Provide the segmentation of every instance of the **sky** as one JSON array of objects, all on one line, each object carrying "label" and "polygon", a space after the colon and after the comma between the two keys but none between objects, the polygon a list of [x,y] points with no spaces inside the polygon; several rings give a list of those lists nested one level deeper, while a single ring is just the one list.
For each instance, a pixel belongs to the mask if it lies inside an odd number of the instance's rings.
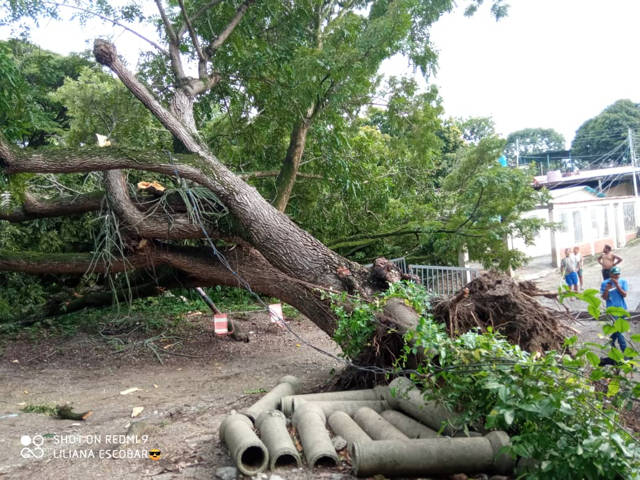
[{"label": "sky", "polygon": [[[447,117],[492,117],[500,134],[504,136],[524,128],[553,128],[564,136],[568,146],[580,125],[617,100],[625,98],[640,103],[640,62],[636,61],[633,54],[640,44],[640,29],[636,26],[640,15],[640,0],[508,0],[510,7],[508,16],[496,22],[486,6],[470,18],[464,16],[461,8],[442,17],[432,28],[432,41],[439,53],[438,72],[428,83],[438,86]],[[144,42],[119,28],[92,23],[83,29],[71,24],[46,21],[32,31],[32,40],[44,48],[64,54],[90,48],[94,37],[109,35],[130,65],[135,65],[138,49],[148,47]],[[412,72],[404,58],[394,58],[383,65],[383,73]],[[10,31],[0,27],[0,38],[8,38]],[[146,34],[153,36],[148,26]]]}]

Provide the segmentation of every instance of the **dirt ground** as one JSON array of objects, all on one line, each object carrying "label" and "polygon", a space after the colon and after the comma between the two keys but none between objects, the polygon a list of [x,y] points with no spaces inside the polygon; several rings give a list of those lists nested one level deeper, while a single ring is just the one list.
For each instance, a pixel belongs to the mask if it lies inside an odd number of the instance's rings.
[{"label": "dirt ground", "polygon": [[[218,438],[217,430],[224,416],[251,404],[287,373],[303,380],[304,391],[317,391],[342,369],[341,363],[306,346],[288,332],[270,324],[265,313],[257,313],[239,319],[244,329],[250,332],[250,343],[242,343],[214,336],[208,329],[207,317],[197,315],[190,319],[194,326],[189,337],[160,339],[147,349],[143,342],[138,348],[118,353],[104,338],[80,334],[68,339],[46,339],[37,343],[25,341],[4,344],[0,357],[0,478],[23,479],[129,479],[152,478],[156,480],[179,479],[212,479],[220,468],[234,465]],[[351,479],[348,465],[344,460],[339,468],[312,470],[294,468],[262,476],[273,480],[324,479],[330,480]],[[334,354],[339,353],[336,344],[307,319],[290,320],[291,328],[312,344]],[[53,406],[69,402],[77,412],[94,411],[86,421],[59,420],[42,413],[25,413],[20,410],[28,406]],[[623,273],[633,288],[639,288],[640,244],[616,252],[625,259]],[[582,340],[607,342],[597,335],[601,326],[596,322],[573,323]],[[144,422],[145,428],[139,432],[139,443],[120,443],[132,422]],[[599,286],[599,266],[591,261],[585,269],[586,288]],[[548,273],[537,281],[542,288],[556,289],[562,278],[555,272]],[[161,449],[161,460],[153,461],[146,455],[151,448]],[[26,434],[33,439],[28,452],[21,442]],[[32,447],[40,435],[43,441],[42,452]],[[133,407],[145,407],[134,420],[131,416]],[[133,388],[139,389],[125,395],[120,393]],[[103,458],[129,455],[135,458]],[[634,322],[633,332],[639,331],[638,323]],[[571,309],[582,308],[577,302]]]},{"label": "dirt ground", "polygon": [[[275,385],[280,377],[287,374],[295,375],[303,381],[305,391],[315,391],[332,377],[332,372],[341,367],[340,363],[303,345],[289,333],[269,324],[268,315],[260,313],[240,322],[250,333],[250,343],[242,343],[203,332],[200,338],[177,350],[178,355],[160,353],[164,365],[147,349],[141,348],[131,354],[118,354],[94,337],[78,336],[68,340],[39,345],[19,342],[5,347],[0,368],[0,478],[23,479],[141,479],[212,479],[218,468],[233,465],[218,438],[218,428],[224,416],[234,409],[238,410],[255,402],[261,393]],[[27,405],[53,405],[71,403],[76,412],[95,411],[86,421],[59,420],[45,414],[20,412]],[[291,327],[310,343],[336,354],[336,344],[307,319],[290,321]],[[353,478],[338,469],[313,472],[295,469],[277,473],[285,479]],[[119,445],[116,436],[126,434],[132,421],[144,421],[148,426],[143,443]],[[21,439],[24,435],[45,437],[42,458],[23,458]],[[153,448],[161,449],[161,460],[151,461],[146,453]],[[110,455],[137,455],[145,458],[103,458],[113,451],[122,452]],[[145,407],[136,419],[130,418],[133,407]],[[119,393],[135,387],[140,390],[124,395]],[[168,346],[163,352],[171,352],[176,347]],[[82,454],[89,458],[72,458]]]}]

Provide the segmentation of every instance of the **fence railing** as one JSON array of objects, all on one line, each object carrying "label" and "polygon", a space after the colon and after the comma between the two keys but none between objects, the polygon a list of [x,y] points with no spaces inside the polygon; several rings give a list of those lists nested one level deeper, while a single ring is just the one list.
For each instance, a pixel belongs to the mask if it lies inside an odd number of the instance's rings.
[{"label": "fence railing", "polygon": [[420,279],[423,286],[428,290],[441,295],[452,295],[480,274],[479,270],[471,268],[459,267],[433,266],[417,265],[409,265],[409,273],[416,276]]},{"label": "fence railing", "polygon": [[[441,266],[415,265],[407,264],[405,257],[390,259],[390,261],[396,265],[402,273],[416,275],[427,290],[440,295],[452,295],[480,274],[480,270],[474,268]],[[371,264],[366,266],[371,267]]]}]

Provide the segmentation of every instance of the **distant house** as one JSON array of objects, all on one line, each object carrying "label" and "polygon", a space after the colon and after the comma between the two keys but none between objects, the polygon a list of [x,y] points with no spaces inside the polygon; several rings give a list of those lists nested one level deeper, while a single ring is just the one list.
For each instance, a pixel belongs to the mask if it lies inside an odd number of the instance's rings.
[{"label": "distant house", "polygon": [[640,198],[636,189],[640,187],[640,177],[636,188],[634,185],[634,175],[640,175],[640,167],[622,166],[561,174],[559,170],[551,170],[545,175],[535,177],[534,188],[546,187],[550,191],[551,197],[549,204],[528,212],[524,215],[529,218],[537,217],[558,224],[557,230],[542,229],[538,234],[533,245],[528,246],[520,239],[509,239],[510,247],[524,252],[531,257],[550,256],[550,262],[558,267],[565,248],[579,246],[583,255],[592,255],[601,252],[604,245],[609,244],[614,247],[622,247],[631,239],[637,237],[640,224]]}]

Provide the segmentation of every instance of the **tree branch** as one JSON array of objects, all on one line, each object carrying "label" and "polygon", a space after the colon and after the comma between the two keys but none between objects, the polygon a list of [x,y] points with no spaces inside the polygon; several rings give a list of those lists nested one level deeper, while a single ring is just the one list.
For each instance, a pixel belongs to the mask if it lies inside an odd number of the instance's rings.
[{"label": "tree branch", "polygon": [[[192,15],[191,19],[196,20],[204,13],[211,8],[220,3],[223,0],[213,0],[206,4],[201,7]],[[187,24],[182,25],[178,32],[178,36],[180,37],[186,32]]]},{"label": "tree branch", "polygon": [[255,2],[255,0],[247,0],[237,9],[236,13],[226,27],[214,41],[209,45],[208,50],[209,56],[213,56],[217,50],[221,47],[239,23],[251,4]]},{"label": "tree branch", "polygon": [[167,216],[155,214],[146,214],[140,211],[132,201],[129,195],[125,176],[121,170],[111,170],[104,173],[105,185],[110,205],[114,212],[138,235],[145,238],[170,239],[187,239],[204,238],[207,226],[193,224],[186,215],[177,215]]},{"label": "tree branch", "polygon": [[168,18],[160,0],[155,0],[156,5],[160,14],[162,20],[169,40],[169,55],[173,71],[176,76],[176,79],[179,83],[186,78],[185,76],[179,49],[180,45],[180,39],[176,34],[174,29],[169,19]]},{"label": "tree branch", "polygon": [[[102,64],[110,67],[118,76],[125,85],[177,139],[181,141],[187,150],[199,156],[198,167],[182,166],[182,170],[188,172],[197,178],[196,182],[210,189],[229,209],[239,222],[243,235],[251,244],[260,248],[260,252],[274,265],[291,275],[309,278],[326,286],[335,285],[342,289],[342,283],[335,273],[346,262],[352,272],[363,271],[362,267],[340,257],[307,232],[298,227],[291,219],[271,206],[259,193],[256,189],[248,185],[226,167],[209,151],[208,147],[171,113],[166,110],[122,63],[117,56],[114,46],[103,40],[96,40],[94,47],[95,58]],[[112,168],[142,168],[135,166],[117,166]],[[156,171],[160,170],[159,166],[155,165]]]},{"label": "tree branch", "polygon": [[133,255],[126,258],[108,262],[96,261],[90,253],[82,254],[58,254],[34,252],[8,252],[0,251],[0,271],[9,271],[33,274],[69,274],[82,275],[90,271],[94,273],[115,273],[158,265],[151,257],[143,253]]},{"label": "tree branch", "polygon": [[[273,171],[258,171],[240,174],[240,178],[245,179],[256,178],[260,178],[277,177],[280,172],[275,170]],[[317,174],[301,173],[297,173],[297,177],[301,178],[316,179],[324,179],[325,177],[321,175]]]},{"label": "tree branch", "polygon": [[199,59],[198,66],[199,78],[204,79],[208,77],[206,67],[208,59],[209,60],[208,56],[202,49],[196,33],[192,25],[187,11],[184,4],[184,0],[178,0],[179,5],[183,15],[185,24],[189,33],[191,39],[195,48]]},{"label": "tree branch", "polygon": [[44,2],[50,5],[57,7],[61,7],[73,9],[83,12],[122,28],[143,40],[151,45],[157,49],[164,54],[168,55],[167,51],[159,45],[126,25],[121,23],[116,20],[109,18],[88,9],[83,8],[79,6],[66,3],[48,2]]},{"label": "tree branch", "polygon": [[41,218],[47,218],[82,214],[100,209],[104,198],[104,192],[99,192],[65,197],[52,200],[46,200],[38,199],[28,192],[26,192],[23,204],[19,207],[9,212],[4,212],[0,211],[0,220],[4,220],[16,223]]}]

